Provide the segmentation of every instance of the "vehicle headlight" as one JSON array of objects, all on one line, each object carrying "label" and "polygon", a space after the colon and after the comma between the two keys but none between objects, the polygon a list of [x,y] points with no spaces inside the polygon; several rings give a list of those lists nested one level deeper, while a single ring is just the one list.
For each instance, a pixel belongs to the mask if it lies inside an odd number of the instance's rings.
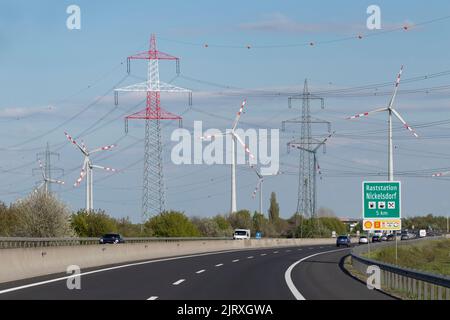
[{"label": "vehicle headlight", "polygon": [[103,242],[103,239],[100,239],[100,242]]}]

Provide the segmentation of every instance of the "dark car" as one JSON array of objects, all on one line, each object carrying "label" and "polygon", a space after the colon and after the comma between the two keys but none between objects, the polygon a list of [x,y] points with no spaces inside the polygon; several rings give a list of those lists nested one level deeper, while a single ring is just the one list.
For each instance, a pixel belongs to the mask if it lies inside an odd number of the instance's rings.
[{"label": "dark car", "polygon": [[111,233],[109,234],[105,234],[100,238],[99,243],[102,244],[111,244],[126,243],[120,234],[115,234]]},{"label": "dark car", "polygon": [[342,245],[349,247],[351,243],[351,240],[349,236],[339,236],[336,241],[336,246],[339,247]]},{"label": "dark car", "polygon": [[372,238],[372,242],[374,243],[375,242],[381,242],[382,240],[381,241],[381,236],[377,235],[374,235]]},{"label": "dark car", "polygon": [[394,234],[390,234],[388,235],[387,236],[387,241],[395,241],[396,239],[396,235]]}]

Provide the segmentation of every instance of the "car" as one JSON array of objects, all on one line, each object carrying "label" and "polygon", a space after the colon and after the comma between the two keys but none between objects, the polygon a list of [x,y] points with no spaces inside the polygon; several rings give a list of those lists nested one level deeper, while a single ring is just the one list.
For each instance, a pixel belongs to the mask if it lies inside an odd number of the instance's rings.
[{"label": "car", "polygon": [[235,229],[233,237],[234,240],[246,240],[250,239],[250,229]]},{"label": "car", "polygon": [[381,237],[381,241],[388,241],[388,239],[386,235],[382,235]]},{"label": "car", "polygon": [[125,241],[120,234],[112,233],[107,233],[109,234],[105,234],[99,239],[99,243],[102,244],[116,244],[125,243]]},{"label": "car", "polygon": [[410,240],[416,238],[416,235],[412,233],[403,233],[401,236],[401,240]]},{"label": "car", "polygon": [[382,240],[381,241],[381,236],[377,235],[374,235],[372,238],[372,242],[374,243],[375,242],[381,242]]},{"label": "car", "polygon": [[359,239],[359,244],[368,244],[369,242],[369,240],[367,236],[360,236]]},{"label": "car", "polygon": [[396,235],[394,234],[390,234],[388,235],[387,236],[387,241],[394,241],[396,239]]},{"label": "car", "polygon": [[351,243],[351,240],[349,236],[343,235],[341,236],[339,236],[336,240],[336,246],[339,247],[342,245],[349,247]]}]

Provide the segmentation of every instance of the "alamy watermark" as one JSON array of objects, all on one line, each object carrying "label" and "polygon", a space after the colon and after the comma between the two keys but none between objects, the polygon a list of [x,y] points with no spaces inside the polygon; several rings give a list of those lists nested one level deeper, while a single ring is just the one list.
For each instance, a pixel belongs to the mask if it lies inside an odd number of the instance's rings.
[{"label": "alamy watermark", "polygon": [[67,7],[66,12],[69,15],[66,21],[66,25],[67,29],[72,30],[80,30],[81,28],[81,10],[79,6],[77,5],[72,4]]},{"label": "alamy watermark", "polygon": [[375,265],[371,265],[370,267],[369,265],[366,271],[366,274],[369,275],[366,282],[367,288],[370,290],[376,289],[380,290],[381,288],[381,271],[379,267]]},{"label": "alamy watermark", "polygon": [[367,28],[370,30],[380,30],[381,28],[381,10],[379,6],[377,5],[369,5],[366,12],[370,15],[367,19],[366,24]]},{"label": "alamy watermark", "polygon": [[71,265],[67,267],[66,273],[71,275],[71,276],[67,278],[66,285],[69,290],[81,290],[81,269],[79,266],[75,265]]},{"label": "alamy watermark", "polygon": [[249,129],[245,130],[241,129],[228,129],[224,133],[217,129],[209,129],[203,132],[203,128],[202,121],[194,121],[194,130],[192,135],[190,131],[182,128],[174,130],[171,135],[171,141],[178,142],[172,149],[171,154],[171,159],[173,163],[177,165],[188,164],[204,164],[208,165],[223,164],[232,164],[232,155],[235,154],[236,164],[260,165],[262,175],[276,175],[279,171],[279,129]]}]

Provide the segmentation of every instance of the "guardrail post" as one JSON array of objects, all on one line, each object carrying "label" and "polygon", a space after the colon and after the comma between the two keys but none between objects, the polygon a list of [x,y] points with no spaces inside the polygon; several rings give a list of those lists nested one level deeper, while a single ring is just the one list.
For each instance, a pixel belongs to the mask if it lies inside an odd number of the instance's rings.
[{"label": "guardrail post", "polygon": [[442,300],[442,287],[440,286],[438,286],[438,295],[437,300]]},{"label": "guardrail post", "polygon": [[417,296],[417,290],[416,285],[417,287],[417,281],[416,279],[412,279],[412,293],[414,298],[418,297]]},{"label": "guardrail post", "polygon": [[419,280],[418,283],[418,300],[422,300],[422,281]]},{"label": "guardrail post", "polygon": [[428,300],[428,285],[425,281],[424,283],[423,294],[423,300]]},{"label": "guardrail post", "polygon": [[446,288],[446,300],[450,300],[450,288]]},{"label": "guardrail post", "polygon": [[430,299],[433,300],[435,299],[435,292],[436,286],[433,284],[431,284],[430,287],[430,291],[431,291],[430,295]]}]

